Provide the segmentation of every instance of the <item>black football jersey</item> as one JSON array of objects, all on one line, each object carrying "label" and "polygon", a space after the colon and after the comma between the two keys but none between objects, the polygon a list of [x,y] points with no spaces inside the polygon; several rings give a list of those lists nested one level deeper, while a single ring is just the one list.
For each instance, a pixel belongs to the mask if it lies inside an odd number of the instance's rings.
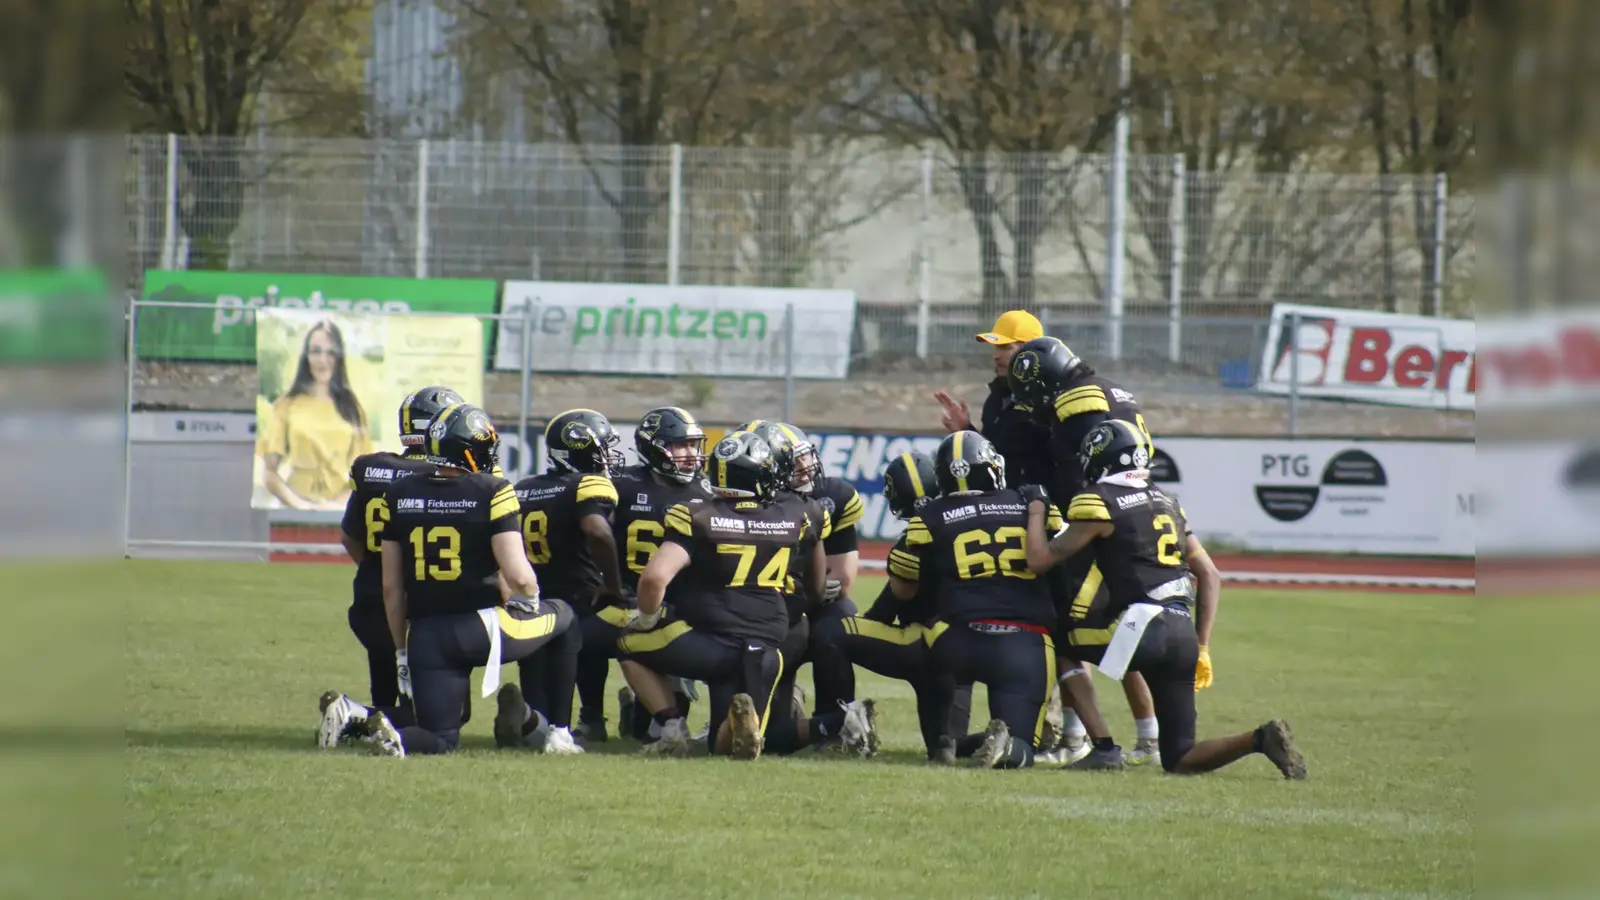
[{"label": "black football jersey", "polygon": [[[704,479],[699,478],[687,484],[660,483],[646,466],[640,465],[621,469],[613,478],[618,498],[613,519],[613,532],[619,555],[622,578],[628,587],[636,589],[639,576],[653,557],[666,533],[665,519],[668,509],[680,503],[693,508],[710,500],[711,495]],[[676,580],[669,586],[668,602],[672,602]]]},{"label": "black football jersey", "polygon": [[399,544],[409,618],[470,612],[499,604],[498,567],[491,544],[494,534],[519,531],[519,508],[514,489],[507,480],[484,472],[458,476],[411,474],[391,484],[384,498],[389,517],[382,540]]},{"label": "black football jersey", "polygon": [[820,529],[804,501],[787,495],[769,506],[752,501],[718,497],[699,505],[677,504],[667,512],[665,540],[680,545],[690,555],[691,563],[678,577],[687,581],[674,610],[693,628],[716,634],[778,646],[788,634],[790,620],[784,594],[794,558],[809,535]]},{"label": "black football jersey", "polygon": [[1117,618],[1130,604],[1148,599],[1186,602],[1189,570],[1184,556],[1189,529],[1184,512],[1173,498],[1155,486],[1137,487],[1104,482],[1090,485],[1069,503],[1067,522],[1109,522],[1114,529],[1110,535],[1091,542],[1097,572],[1107,596],[1103,607],[1096,610],[1095,618],[1108,622]]},{"label": "black football jersey", "polygon": [[825,553],[830,556],[857,551],[859,546],[857,526],[865,508],[855,487],[843,479],[827,476],[821,476],[816,479],[812,490],[806,494],[830,515],[830,532],[823,537]]},{"label": "black football jersey", "polygon": [[1055,418],[1050,431],[1051,452],[1054,459],[1054,484],[1044,485],[1058,508],[1064,508],[1080,492],[1085,489],[1080,455],[1083,441],[1094,427],[1109,419],[1120,419],[1136,425],[1149,443],[1149,432],[1134,395],[1123,387],[1098,375],[1088,377],[1058,396],[1055,403]]},{"label": "black football jersey", "polygon": [[579,525],[586,516],[599,515],[608,521],[617,504],[617,493],[611,480],[605,475],[570,473],[546,473],[525,478],[516,484],[515,489],[520,508],[521,528],[525,551],[539,581],[541,596],[563,599],[577,607],[592,606],[603,580]]},{"label": "black football jersey", "polygon": [[[905,551],[897,560],[897,576],[910,580],[913,574],[918,582],[935,580],[937,617],[955,624],[989,619],[1054,627],[1055,607],[1047,581],[1028,570],[1026,559],[1027,503],[1016,489],[970,494],[952,495],[931,500],[908,523],[903,536]],[[1053,506],[1047,512],[1046,529],[1059,531],[1061,518]]]},{"label": "black football jersey", "polygon": [[341,525],[342,532],[362,543],[366,551],[358,566],[353,582],[354,602],[356,606],[382,608],[382,585],[381,544],[383,531],[389,517],[384,495],[393,482],[409,474],[432,471],[432,466],[420,457],[405,457],[388,451],[359,456],[352,464],[347,485],[350,492]]}]

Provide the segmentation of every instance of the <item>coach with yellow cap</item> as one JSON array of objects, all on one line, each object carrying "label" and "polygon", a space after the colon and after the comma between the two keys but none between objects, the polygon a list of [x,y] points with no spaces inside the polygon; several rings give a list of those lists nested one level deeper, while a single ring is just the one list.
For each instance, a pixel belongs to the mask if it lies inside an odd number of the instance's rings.
[{"label": "coach with yellow cap", "polygon": [[990,392],[982,408],[981,427],[974,427],[966,401],[957,401],[945,390],[936,391],[934,395],[943,408],[941,423],[949,431],[976,430],[983,434],[1006,459],[1006,483],[1013,487],[1025,484],[1051,485],[1053,468],[1048,428],[1033,421],[1030,414],[1014,407],[1007,377],[1007,371],[1012,358],[1023,344],[1044,335],[1042,324],[1034,315],[1022,310],[1012,310],[1001,314],[990,331],[976,335],[977,341],[990,345],[993,352],[995,378],[989,383]]}]

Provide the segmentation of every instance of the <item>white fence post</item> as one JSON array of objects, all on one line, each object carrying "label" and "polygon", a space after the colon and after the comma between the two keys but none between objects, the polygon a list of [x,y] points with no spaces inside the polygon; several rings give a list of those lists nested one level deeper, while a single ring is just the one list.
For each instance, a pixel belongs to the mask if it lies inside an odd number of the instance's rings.
[{"label": "white fence post", "polygon": [[926,359],[929,352],[929,333],[931,325],[931,223],[934,161],[932,148],[924,148],[921,159],[921,180],[922,204],[919,228],[919,273],[916,345],[916,354],[919,359]]},{"label": "white fence post", "polygon": [[1169,339],[1168,354],[1170,363],[1178,363],[1181,357],[1182,303],[1185,246],[1186,178],[1185,161],[1182,154],[1174,154],[1172,194],[1169,210],[1171,253],[1169,295]]},{"label": "white fence post", "polygon": [[414,277],[421,279],[428,277],[429,226],[428,221],[429,159],[429,141],[425,138],[419,141],[417,155],[416,223],[414,267]]},{"label": "white fence post", "polygon": [[1431,314],[1435,316],[1443,316],[1442,302],[1446,263],[1446,249],[1445,244],[1448,234],[1447,220],[1448,216],[1448,175],[1442,172],[1435,175],[1435,203],[1434,240],[1432,259],[1433,280],[1430,288]]},{"label": "white fence post", "polygon": [[1110,320],[1109,339],[1109,355],[1114,362],[1123,359],[1123,334],[1126,239],[1126,219],[1129,133],[1130,127],[1127,95],[1131,84],[1131,23],[1129,13],[1129,0],[1120,0],[1120,44],[1118,88],[1119,92],[1112,161],[1108,243],[1107,312]]},{"label": "white fence post", "polygon": [[170,270],[176,267],[178,201],[178,159],[179,147],[178,136],[170,132],[167,136],[167,155],[166,162],[165,207],[161,261],[161,269]]},{"label": "white fence post", "polygon": [[671,147],[669,183],[668,238],[668,269],[667,278],[669,286],[680,284],[681,264],[681,224],[683,207],[682,184],[683,149],[681,144],[675,142]]}]

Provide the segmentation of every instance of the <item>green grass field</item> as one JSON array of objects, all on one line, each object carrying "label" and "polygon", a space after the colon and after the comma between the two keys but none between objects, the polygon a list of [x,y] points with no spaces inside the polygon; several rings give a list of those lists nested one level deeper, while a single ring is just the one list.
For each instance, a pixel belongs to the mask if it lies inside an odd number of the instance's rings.
[{"label": "green grass field", "polygon": [[[126,562],[125,877],[134,894],[151,897],[792,897],[1466,897],[1472,893],[1472,771],[1467,736],[1472,695],[1466,666],[1473,636],[1471,599],[1456,596],[1227,591],[1215,641],[1216,687],[1199,695],[1202,736],[1249,729],[1272,715],[1290,719],[1311,765],[1309,781],[1285,782],[1261,756],[1203,778],[1180,779],[1141,769],[1112,774],[931,768],[923,764],[909,689],[862,673],[860,693],[879,699],[887,751],[871,761],[816,754],[739,763],[720,759],[646,760],[615,740],[583,758],[550,758],[493,749],[491,701],[478,701],[460,754],[442,758],[380,759],[352,750],[318,751],[313,744],[317,697],[329,687],[365,694],[365,660],[344,622],[350,572],[344,566]],[[1132,725],[1116,685],[1102,682],[1102,701],[1116,731],[1131,745]],[[870,577],[857,593],[870,597],[878,587]],[[986,720],[980,695],[973,721]]]}]

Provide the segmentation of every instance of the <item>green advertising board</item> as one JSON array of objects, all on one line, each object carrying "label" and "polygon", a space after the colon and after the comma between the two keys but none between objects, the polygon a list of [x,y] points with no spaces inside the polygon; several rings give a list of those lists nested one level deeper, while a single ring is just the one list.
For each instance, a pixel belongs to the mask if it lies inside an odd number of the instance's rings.
[{"label": "green advertising board", "polygon": [[[495,312],[497,282],[487,279],[423,279],[202,271],[151,270],[145,273],[143,300],[200,304],[211,309],[199,310],[160,306],[140,307],[135,341],[140,359],[176,359],[215,362],[254,362],[256,353],[255,309],[265,307],[320,309],[344,313],[413,311],[485,314]],[[485,327],[485,354],[494,329]]]},{"label": "green advertising board", "polygon": [[112,304],[104,273],[91,269],[31,270],[0,270],[0,364],[71,364],[106,361],[118,352],[118,339],[115,325],[117,307]]}]

